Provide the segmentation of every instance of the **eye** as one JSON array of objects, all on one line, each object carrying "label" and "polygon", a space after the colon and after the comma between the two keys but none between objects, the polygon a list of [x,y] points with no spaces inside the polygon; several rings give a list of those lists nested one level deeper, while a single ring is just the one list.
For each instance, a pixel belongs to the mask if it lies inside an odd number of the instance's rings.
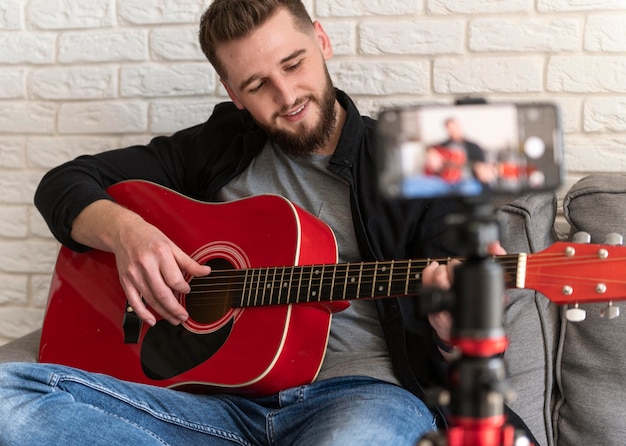
[{"label": "eye", "polygon": [[302,60],[301,60],[296,63],[287,67],[286,66],[286,71],[294,71],[298,69],[302,64]]},{"label": "eye", "polygon": [[265,82],[263,81],[261,82],[260,82],[255,86],[249,89],[249,92],[253,93],[258,91],[264,86]]}]

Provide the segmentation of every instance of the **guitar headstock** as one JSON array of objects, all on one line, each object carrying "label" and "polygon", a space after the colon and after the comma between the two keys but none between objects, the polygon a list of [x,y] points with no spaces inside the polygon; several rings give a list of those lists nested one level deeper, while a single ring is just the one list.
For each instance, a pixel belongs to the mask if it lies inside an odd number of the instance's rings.
[{"label": "guitar headstock", "polygon": [[585,319],[586,313],[578,304],[597,302],[607,302],[607,306],[602,311],[602,316],[611,319],[619,316],[619,307],[613,305],[613,301],[626,299],[626,248],[623,244],[623,236],[614,233],[607,236],[603,245],[591,244],[589,234],[582,232],[576,234],[571,242],[558,242],[542,252],[528,255],[527,262],[525,287],[539,291],[555,303],[573,305],[565,311],[567,319],[571,321],[580,321]]}]

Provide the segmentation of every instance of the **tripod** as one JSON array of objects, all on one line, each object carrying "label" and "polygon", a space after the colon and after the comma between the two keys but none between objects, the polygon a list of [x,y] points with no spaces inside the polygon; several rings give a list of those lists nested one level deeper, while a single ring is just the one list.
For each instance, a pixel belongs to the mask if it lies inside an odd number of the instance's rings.
[{"label": "tripod", "polygon": [[420,311],[427,313],[449,310],[453,317],[451,341],[458,353],[449,366],[449,390],[445,393],[449,411],[447,416],[448,430],[444,433],[429,433],[419,440],[416,446],[507,446],[530,445],[529,441],[507,422],[505,411],[506,396],[509,392],[506,382],[506,373],[502,356],[507,346],[507,341],[502,323],[505,287],[503,268],[488,255],[488,245],[498,240],[500,231],[499,224],[493,216],[492,207],[483,202],[468,202],[469,212],[451,223],[457,237],[467,243],[469,255],[466,260],[455,268],[453,286],[449,292],[437,290],[425,290],[420,299]]}]

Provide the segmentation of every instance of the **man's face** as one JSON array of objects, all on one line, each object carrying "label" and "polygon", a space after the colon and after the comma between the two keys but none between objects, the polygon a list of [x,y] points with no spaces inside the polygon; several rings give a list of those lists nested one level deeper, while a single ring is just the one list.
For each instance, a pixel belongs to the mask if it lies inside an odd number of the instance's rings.
[{"label": "man's face", "polygon": [[226,72],[222,81],[235,105],[241,109],[247,109],[255,120],[282,149],[295,154],[307,154],[324,146],[336,128],[335,92],[324,62],[332,56],[332,48],[327,35],[317,22],[311,34],[307,34],[296,28],[289,13],[282,9],[246,38],[218,45],[217,56],[224,66]]}]

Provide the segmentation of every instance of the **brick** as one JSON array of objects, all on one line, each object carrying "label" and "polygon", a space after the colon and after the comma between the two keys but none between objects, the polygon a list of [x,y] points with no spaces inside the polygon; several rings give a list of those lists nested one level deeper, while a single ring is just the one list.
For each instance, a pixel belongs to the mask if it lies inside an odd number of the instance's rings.
[{"label": "brick", "polygon": [[626,98],[604,97],[588,98],[584,104],[583,127],[586,132],[626,132]]},{"label": "brick", "polygon": [[140,101],[125,101],[121,102],[104,102],[70,103],[62,104],[59,111],[58,124],[58,131],[65,134],[105,134],[136,133],[145,131],[147,127],[147,103]]},{"label": "brick", "polygon": [[3,322],[0,325],[0,337],[7,339],[14,339],[27,334],[41,327],[44,311],[43,309],[30,308],[26,308],[19,306],[14,307],[0,308],[0,320]]},{"label": "brick", "polygon": [[587,93],[610,92],[626,93],[626,58],[618,56],[593,56],[574,55],[570,56],[555,56],[550,59],[547,71],[547,90],[554,92]]},{"label": "brick", "polygon": [[27,206],[5,206],[7,205],[0,207],[0,237],[13,238],[18,239],[27,237]]},{"label": "brick", "polygon": [[0,243],[0,271],[7,273],[38,273],[43,274],[51,272],[55,264],[58,253],[58,246],[56,242],[52,241],[40,241],[36,240],[18,241],[10,241],[2,240]]},{"label": "brick", "polygon": [[36,207],[32,206],[29,213],[29,230],[31,236],[39,238],[48,239],[52,239],[52,235],[48,227],[43,218],[35,208]]},{"label": "brick", "polygon": [[524,19],[509,20],[498,18],[472,20],[470,24],[469,33],[469,48],[473,51],[481,52],[504,51],[523,51],[527,52],[544,51],[574,51],[578,49],[581,36],[580,21],[576,19],[558,19],[552,20],[540,19],[522,20]]},{"label": "brick", "polygon": [[596,133],[588,136],[566,136],[565,140],[566,154],[566,165],[568,170],[568,174],[590,172],[616,172],[621,173],[626,170],[626,158],[622,155],[626,150],[626,136],[605,136],[600,139]]},{"label": "brick", "polygon": [[27,5],[27,13],[28,21],[37,28],[44,29],[94,28],[113,25],[113,6],[114,2],[111,0],[30,0]]},{"label": "brick", "polygon": [[198,31],[196,26],[191,27],[162,29],[156,29],[151,32],[149,37],[150,47],[150,51],[153,60],[179,61],[183,60],[196,61],[207,61],[203,53],[202,53],[198,39]]},{"label": "brick", "polygon": [[32,204],[35,188],[39,181],[39,175],[33,173],[21,171],[11,172],[4,172],[0,177],[0,204]]},{"label": "brick", "polygon": [[27,275],[23,274],[16,275],[10,274],[0,274],[0,280],[2,284],[0,288],[0,306],[18,305],[27,305],[28,278]]},{"label": "brick", "polygon": [[568,133],[575,133],[581,131],[581,120],[583,105],[583,99],[572,97],[557,97],[555,98],[550,98],[549,102],[554,102],[559,109],[563,132]]},{"label": "brick", "polygon": [[398,20],[366,23],[359,27],[359,33],[360,49],[363,54],[416,54],[420,55],[433,54],[460,54],[463,50],[465,28],[463,22],[456,20],[450,21],[443,27],[440,21],[432,21],[420,19],[413,21]]},{"label": "brick", "polygon": [[22,0],[3,0],[0,4],[0,29],[7,30],[17,30],[22,28],[23,16]]},{"label": "brick", "polygon": [[72,67],[58,67],[37,69],[30,74],[28,85],[31,92],[36,98],[49,100],[72,99],[103,99],[117,97],[117,70],[110,66],[74,66]]},{"label": "brick", "polygon": [[147,32],[143,30],[118,30],[114,31],[99,31],[71,32],[63,33],[59,38],[59,61],[66,64],[73,63],[98,62],[143,61],[148,59],[148,53]]},{"label": "brick", "polygon": [[0,32],[0,64],[4,63],[9,64],[48,64],[54,62],[54,56],[56,52],[55,43],[55,35],[52,33],[36,33],[26,32],[20,33]]},{"label": "brick", "polygon": [[474,57],[457,59],[449,58],[436,59],[434,65],[434,88],[436,93],[455,94],[467,94],[497,92],[504,93],[510,93],[523,92],[527,93],[543,91],[543,59],[539,57]]},{"label": "brick", "polygon": [[541,12],[577,11],[591,11],[603,9],[624,9],[624,4],[623,0],[537,0],[537,10]]},{"label": "brick", "polygon": [[194,63],[196,64],[158,65],[123,66],[121,73],[120,89],[123,97],[148,97],[196,95],[213,93],[216,85],[216,75],[212,67],[207,63]]},{"label": "brick", "polygon": [[150,131],[154,133],[165,134],[169,134],[188,127],[205,122],[210,115],[215,104],[221,101],[209,99],[179,100],[156,101],[151,105],[150,112],[151,120],[150,127]]},{"label": "brick", "polygon": [[329,70],[336,86],[355,95],[363,94],[374,95],[417,94],[423,94],[428,90],[429,82],[429,63],[425,61],[395,61],[385,60],[383,61],[341,61],[329,63]]},{"label": "brick", "polygon": [[404,0],[389,0],[382,2],[378,1],[374,2],[366,0],[346,0],[342,1],[330,0],[317,0],[316,4],[315,15],[322,17],[352,17],[376,15],[403,15],[414,14],[423,10],[423,0],[414,0],[410,1]]},{"label": "brick", "polygon": [[25,98],[25,84],[24,80],[26,77],[26,69],[0,68],[0,99],[21,99]]},{"label": "brick", "polygon": [[528,12],[532,11],[534,0],[500,0],[496,1],[490,0],[474,0],[470,1],[464,0],[430,0],[427,7],[428,13],[437,14],[472,14],[489,13],[487,14],[510,12],[508,13],[519,12]]},{"label": "brick", "polygon": [[46,275],[32,274],[30,282],[31,283],[30,287],[32,291],[32,298],[30,302],[34,307],[39,308],[45,308],[47,303],[51,284],[52,276],[47,274]]},{"label": "brick", "polygon": [[612,14],[610,15],[592,15],[587,18],[585,30],[584,47],[585,51],[604,52],[622,52],[626,51],[626,35],[624,32],[624,25],[626,22],[626,14]]},{"label": "brick", "polygon": [[140,2],[134,2],[128,1],[118,2],[118,14],[123,22],[134,24],[156,24],[179,23],[198,23],[201,15],[211,2],[210,0],[205,0],[201,1],[195,0],[144,0]]},{"label": "brick", "polygon": [[30,101],[22,102],[3,102],[0,108],[0,133],[13,134],[24,134],[51,133],[54,129],[57,105],[53,104]]},{"label": "brick", "polygon": [[45,169],[50,169],[60,164],[84,154],[93,154],[119,147],[117,138],[107,137],[94,137],[90,136],[80,137],[71,137],[55,136],[53,137],[35,137],[28,140],[26,147],[26,154],[29,166]]},{"label": "brick", "polygon": [[23,138],[4,137],[0,135],[0,167],[5,168],[16,169],[25,168],[24,149],[24,142]]},{"label": "brick", "polygon": [[351,55],[356,53],[356,44],[357,36],[356,25],[353,21],[339,20],[333,20],[323,24],[323,28],[329,36],[332,43],[334,55]]}]

